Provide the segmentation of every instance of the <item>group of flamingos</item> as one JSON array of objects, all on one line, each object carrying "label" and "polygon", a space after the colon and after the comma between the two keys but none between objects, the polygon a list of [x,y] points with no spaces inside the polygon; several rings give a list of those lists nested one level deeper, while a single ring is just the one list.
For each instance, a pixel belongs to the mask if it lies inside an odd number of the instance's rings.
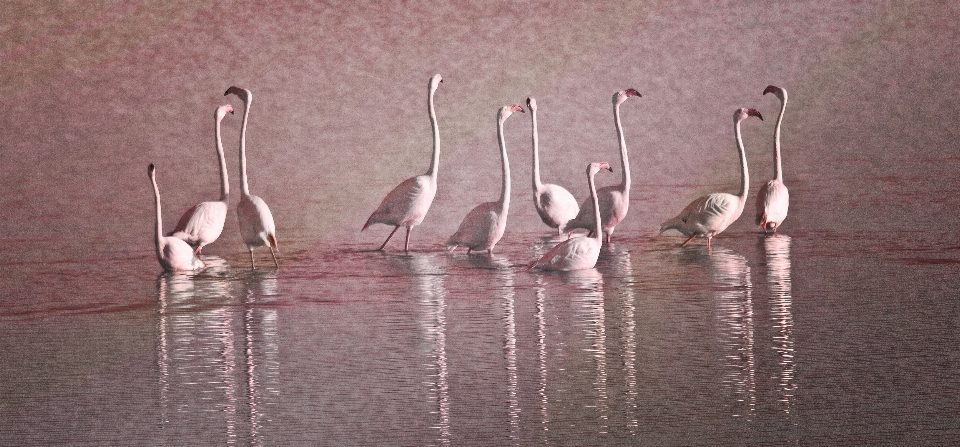
[{"label": "group of flamingos", "polygon": [[[568,237],[527,267],[563,271],[594,268],[605,236],[608,244],[616,226],[627,216],[631,181],[628,157],[620,116],[620,107],[628,98],[641,95],[633,88],[613,94],[614,117],[621,158],[622,180],[619,185],[596,188],[594,178],[600,170],[614,171],[607,162],[591,162],[585,171],[591,196],[579,206],[572,194],[561,186],[543,183],[540,178],[536,110],[535,98],[526,99],[532,122],[534,205],[543,222]],[[157,212],[157,258],[167,271],[194,270],[205,267],[198,256],[203,246],[216,240],[222,231],[227,211],[228,189],[226,168],[220,136],[220,122],[226,113],[234,113],[230,105],[218,107],[216,118],[216,137],[221,176],[221,199],[214,202],[202,202],[185,213],[172,233],[164,238],[160,220],[160,201],[152,163],[148,170],[155,192]],[[400,227],[406,227],[405,251],[409,249],[411,229],[423,221],[436,195],[440,145],[440,134],[434,106],[434,94],[443,79],[438,73],[430,79],[428,87],[428,109],[433,136],[433,153],[428,173],[407,179],[390,191],[366,222],[361,231],[375,223],[395,226],[378,250],[382,250]],[[763,117],[756,109],[739,108],[734,113],[735,138],[741,165],[741,186],[738,194],[712,193],[694,200],[675,217],[662,223],[660,233],[673,229],[688,237],[683,246],[695,238],[707,238],[708,248],[712,239],[740,217],[743,211],[749,187],[747,162],[739,124],[749,116]],[[510,169],[503,133],[504,121],[514,113],[525,111],[519,104],[501,107],[497,116],[499,146],[502,164],[502,190],[498,201],[479,204],[469,212],[446,244],[449,250],[465,247],[467,252],[485,250],[489,255],[505,231],[511,193]],[[232,87],[225,94],[235,94],[244,102],[245,108],[240,143],[242,194],[237,210],[241,233],[250,253],[252,267],[254,268],[253,247],[269,246],[275,263],[279,268],[274,251],[277,247],[274,222],[268,206],[259,198],[248,193],[244,138],[251,97],[249,90]],[[780,151],[780,129],[788,93],[780,87],[768,86],[762,94],[773,93],[781,102],[774,138],[775,165],[774,179],[763,185],[758,194],[756,221],[765,231],[775,232],[787,215],[789,196],[783,181]],[[577,229],[587,230],[587,235],[572,236]]]}]

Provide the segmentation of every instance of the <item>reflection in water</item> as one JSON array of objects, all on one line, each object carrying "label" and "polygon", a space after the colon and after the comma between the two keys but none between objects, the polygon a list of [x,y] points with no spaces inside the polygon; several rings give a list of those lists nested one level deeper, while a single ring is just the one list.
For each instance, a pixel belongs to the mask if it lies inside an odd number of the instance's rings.
[{"label": "reflection in water", "polygon": [[609,407],[607,387],[606,340],[606,327],[603,291],[603,278],[595,268],[569,272],[565,273],[568,280],[578,285],[578,290],[573,297],[574,301],[578,303],[582,319],[587,325],[585,332],[588,347],[586,351],[594,359],[596,370],[593,384],[597,397],[596,411],[599,417],[598,433],[605,434],[609,431]]},{"label": "reflection in water", "polygon": [[637,356],[637,332],[635,311],[636,305],[634,275],[631,257],[628,250],[613,252],[611,265],[614,275],[620,281],[616,284],[617,298],[614,310],[620,313],[618,320],[615,324],[619,327],[623,352],[622,357],[625,372],[626,392],[627,403],[629,410],[629,419],[627,423],[631,435],[636,435],[639,426],[638,411]]},{"label": "reflection in water", "polygon": [[514,283],[514,273],[508,261],[498,259],[496,279],[500,288],[500,295],[503,307],[504,341],[504,353],[507,365],[508,383],[508,401],[510,421],[510,438],[516,446],[520,443],[520,422],[519,381],[517,365],[517,336]]},{"label": "reflection in water", "polygon": [[549,429],[549,422],[547,388],[547,352],[545,307],[546,293],[543,283],[543,274],[537,274],[535,282],[537,333],[538,369],[538,393],[541,417],[540,417],[542,433],[541,443],[545,444],[547,440],[546,433]]},{"label": "reflection in water", "polygon": [[446,292],[443,284],[444,274],[434,254],[416,253],[406,257],[409,261],[409,273],[415,277],[418,298],[423,312],[420,324],[424,339],[431,345],[430,354],[435,370],[429,375],[437,377],[431,388],[429,399],[436,402],[438,441],[443,445],[450,445],[451,436],[447,357],[446,350]]},{"label": "reflection in water", "polygon": [[750,270],[744,257],[726,248],[719,247],[713,249],[709,257],[716,288],[717,299],[720,309],[719,317],[721,321],[721,344],[725,347],[728,372],[724,375],[723,383],[731,388],[739,404],[733,408],[733,416],[752,418],[756,408],[756,361],[754,349],[754,331],[752,289]]},{"label": "reflection in water", "polygon": [[776,331],[774,338],[774,348],[779,357],[780,375],[777,386],[778,400],[782,405],[782,409],[785,413],[792,414],[792,408],[796,387],[794,376],[795,364],[794,342],[792,338],[793,323],[792,310],[790,250],[791,237],[782,235],[763,238],[763,246],[766,257],[767,270],[767,281],[771,294],[771,318],[773,327]]},{"label": "reflection in water", "polygon": [[279,391],[279,368],[276,312],[272,309],[259,309],[256,296],[270,296],[276,293],[276,278],[252,276],[246,280],[247,289],[246,310],[241,313],[234,310],[231,286],[234,281],[225,262],[218,258],[205,256],[204,261],[210,268],[197,275],[165,273],[158,278],[158,365],[162,426],[167,439],[221,439],[226,445],[247,444],[261,445],[265,408],[277,403]]}]

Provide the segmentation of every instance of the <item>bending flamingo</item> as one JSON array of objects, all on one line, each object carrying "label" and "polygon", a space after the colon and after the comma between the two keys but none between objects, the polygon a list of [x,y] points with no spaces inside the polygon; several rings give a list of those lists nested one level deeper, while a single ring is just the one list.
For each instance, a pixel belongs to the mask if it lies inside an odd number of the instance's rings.
[{"label": "bending flamingo", "polygon": [[[598,190],[599,205],[603,231],[606,233],[606,240],[608,244],[616,226],[624,219],[628,211],[631,179],[628,157],[620,116],[620,105],[631,96],[642,97],[634,88],[618,92],[613,95],[613,102],[615,122],[619,143],[623,173],[620,185],[604,187]],[[586,201],[581,204],[577,217],[568,222],[564,231],[569,233],[575,229],[584,229],[593,232],[595,227],[594,222],[594,216]]]},{"label": "bending flamingo", "polygon": [[785,89],[771,85],[764,90],[763,94],[772,93],[781,101],[781,108],[776,122],[774,146],[775,153],[774,178],[762,186],[758,193],[756,205],[756,223],[763,228],[765,233],[771,230],[775,233],[787,215],[789,203],[789,195],[787,187],[783,184],[780,142],[781,125],[788,97]]},{"label": "bending flamingo", "polygon": [[527,100],[528,109],[531,111],[532,127],[533,165],[533,186],[534,202],[537,212],[544,223],[550,227],[558,229],[558,234],[562,234],[568,221],[576,217],[579,212],[579,207],[575,198],[567,189],[555,184],[545,184],[541,182],[538,149],[538,136],[536,112],[537,108],[536,100],[530,96]]},{"label": "bending flamingo", "polygon": [[205,267],[204,263],[199,259],[194,251],[185,241],[173,236],[163,236],[161,206],[159,190],[155,178],[155,166],[151,163],[148,167],[148,174],[154,190],[156,209],[156,225],[155,246],[157,259],[162,267],[167,271],[191,271],[201,269]]},{"label": "bending flamingo", "polygon": [[250,254],[251,268],[255,269],[255,263],[253,255],[253,248],[266,245],[270,250],[276,267],[280,268],[274,251],[278,249],[274,219],[267,204],[260,198],[249,193],[246,167],[245,144],[245,135],[252,96],[249,90],[231,86],[223,95],[236,94],[244,104],[244,113],[240,138],[241,197],[237,209],[238,221],[241,234]]},{"label": "bending flamingo", "polygon": [[470,211],[464,218],[455,234],[450,237],[447,243],[448,250],[453,251],[459,246],[468,247],[468,254],[473,250],[485,250],[492,255],[492,249],[501,238],[505,229],[509,208],[511,189],[511,185],[509,165],[503,132],[503,122],[515,112],[525,112],[518,104],[501,107],[498,113],[498,138],[502,161],[502,191],[498,201],[482,203]]},{"label": "bending flamingo", "polygon": [[216,241],[222,232],[228,210],[229,188],[229,183],[221,136],[221,122],[227,112],[233,115],[234,111],[231,105],[222,105],[216,110],[215,117],[216,147],[220,172],[220,201],[206,201],[192,207],[183,214],[171,235],[180,239],[195,247],[195,251],[198,255],[204,246]]},{"label": "bending flamingo", "polygon": [[607,162],[598,162],[588,165],[586,172],[591,195],[591,208],[595,216],[594,223],[593,236],[571,238],[562,242],[545,253],[539,260],[535,261],[528,266],[527,270],[540,266],[546,270],[553,270],[564,271],[586,269],[595,267],[602,244],[600,209],[598,205],[598,195],[594,179],[596,173],[602,169],[613,171]]},{"label": "bending flamingo", "polygon": [[408,251],[411,231],[413,227],[420,224],[426,215],[436,194],[440,144],[439,135],[439,130],[434,107],[434,94],[438,86],[442,81],[442,77],[438,73],[430,79],[428,86],[428,108],[433,134],[433,157],[429,170],[426,174],[412,177],[402,182],[387,195],[365,223],[361,231],[373,224],[379,223],[396,226],[378,250],[383,250],[396,231],[402,226],[407,227],[404,250]]},{"label": "bending flamingo", "polygon": [[739,123],[749,116],[755,116],[763,120],[760,112],[755,109],[740,108],[734,112],[735,138],[741,165],[741,188],[737,195],[726,193],[714,193],[700,197],[692,202],[675,217],[662,224],[660,233],[674,228],[689,238],[681,245],[684,246],[696,237],[707,237],[709,249],[712,238],[723,231],[731,224],[739,218],[742,213],[745,203],[749,186],[749,178],[745,151],[742,141]]}]

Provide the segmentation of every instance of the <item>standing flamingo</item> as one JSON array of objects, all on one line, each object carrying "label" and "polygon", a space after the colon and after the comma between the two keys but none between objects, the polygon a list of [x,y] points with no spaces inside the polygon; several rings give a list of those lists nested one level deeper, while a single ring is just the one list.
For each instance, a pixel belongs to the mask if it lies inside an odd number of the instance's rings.
[{"label": "standing flamingo", "polygon": [[155,177],[155,166],[151,163],[148,167],[148,176],[151,181],[154,191],[156,207],[156,226],[155,245],[157,258],[161,266],[167,271],[191,271],[200,269],[205,267],[204,263],[199,259],[191,246],[179,238],[171,236],[163,237],[161,205],[159,191]]},{"label": "standing flamingo", "polygon": [[708,238],[708,249],[712,238],[723,231],[731,224],[739,218],[742,213],[746,201],[749,182],[748,167],[740,130],[740,123],[749,116],[754,116],[763,119],[759,111],[755,109],[740,108],[736,110],[733,116],[735,125],[735,138],[740,158],[741,170],[741,188],[737,195],[726,193],[714,193],[700,197],[692,202],[675,217],[662,224],[660,233],[674,228],[689,238],[681,245],[684,246],[696,237]]},{"label": "standing flamingo", "polygon": [[771,85],[764,90],[763,94],[772,93],[781,101],[781,108],[776,122],[774,146],[775,153],[774,178],[762,186],[758,193],[756,205],[756,223],[763,228],[765,233],[772,229],[775,235],[780,225],[787,215],[789,203],[789,195],[787,187],[783,184],[780,142],[781,125],[788,97],[785,89]]},{"label": "standing flamingo", "polygon": [[592,232],[593,236],[571,238],[562,242],[548,251],[538,260],[530,264],[527,271],[539,265],[544,269],[549,270],[568,271],[572,270],[589,269],[595,267],[602,244],[601,223],[598,195],[594,178],[596,173],[602,169],[613,171],[607,162],[598,162],[589,164],[586,171],[591,195],[590,201],[594,216],[594,228]]},{"label": "standing flamingo", "polygon": [[537,211],[543,222],[550,227],[558,229],[558,234],[562,234],[568,221],[576,217],[579,212],[579,207],[575,198],[567,189],[555,184],[545,184],[541,182],[538,149],[538,136],[536,112],[537,108],[536,100],[530,96],[527,100],[528,109],[531,111],[532,127],[533,165],[533,183],[534,203]]},{"label": "standing flamingo", "polygon": [[244,113],[240,138],[241,197],[237,209],[238,221],[241,235],[249,251],[251,263],[251,268],[256,269],[253,254],[253,247],[266,246],[270,249],[276,267],[280,268],[274,251],[278,249],[275,226],[272,214],[266,203],[260,198],[249,193],[246,167],[245,144],[245,136],[250,105],[252,101],[252,93],[247,89],[231,86],[223,95],[236,94],[244,104]]},{"label": "standing flamingo", "polygon": [[383,250],[396,231],[402,226],[407,227],[404,251],[408,251],[411,231],[413,227],[420,224],[426,215],[437,192],[437,181],[440,145],[438,125],[434,105],[434,94],[442,80],[441,75],[437,74],[430,79],[428,86],[428,109],[433,135],[433,157],[428,173],[406,179],[389,192],[365,223],[361,231],[373,224],[379,223],[396,226],[378,250]]},{"label": "standing flamingo", "polygon": [[[606,234],[606,240],[608,244],[616,226],[624,219],[628,211],[631,179],[628,156],[620,116],[620,105],[628,98],[632,96],[642,97],[635,89],[627,89],[613,94],[613,101],[615,125],[619,141],[623,173],[621,185],[603,187],[598,190],[599,204],[603,230]],[[589,208],[586,201],[581,204],[577,217],[568,222],[564,231],[569,232],[575,229],[584,229],[593,232],[595,227],[593,219],[594,215]]]},{"label": "standing flamingo", "polygon": [[183,214],[171,235],[183,240],[195,248],[195,252],[199,254],[204,246],[217,240],[223,229],[228,209],[229,189],[229,183],[221,136],[221,122],[227,112],[233,115],[234,111],[231,105],[224,105],[217,108],[215,116],[216,147],[220,172],[220,201],[206,201],[192,207]]},{"label": "standing flamingo", "polygon": [[515,112],[525,112],[518,104],[501,107],[498,113],[498,138],[502,161],[502,190],[499,200],[495,202],[486,202],[477,206],[466,215],[455,234],[450,237],[447,243],[448,250],[453,251],[459,246],[467,247],[469,253],[473,250],[485,250],[492,256],[492,249],[501,238],[505,229],[509,208],[511,189],[511,184],[509,164],[503,133],[503,125],[505,120]]}]

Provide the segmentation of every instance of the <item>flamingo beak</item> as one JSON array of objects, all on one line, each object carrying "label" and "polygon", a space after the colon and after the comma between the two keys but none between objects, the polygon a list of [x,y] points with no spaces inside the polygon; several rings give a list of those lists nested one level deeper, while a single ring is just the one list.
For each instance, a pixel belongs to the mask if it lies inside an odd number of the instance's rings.
[{"label": "flamingo beak", "polygon": [[764,95],[770,93],[774,93],[777,91],[777,87],[772,85],[768,85],[770,86],[767,86],[763,93]]},{"label": "flamingo beak", "polygon": [[747,111],[747,115],[750,116],[755,116],[762,120],[763,120],[763,118],[759,111],[755,109],[748,109]]}]

